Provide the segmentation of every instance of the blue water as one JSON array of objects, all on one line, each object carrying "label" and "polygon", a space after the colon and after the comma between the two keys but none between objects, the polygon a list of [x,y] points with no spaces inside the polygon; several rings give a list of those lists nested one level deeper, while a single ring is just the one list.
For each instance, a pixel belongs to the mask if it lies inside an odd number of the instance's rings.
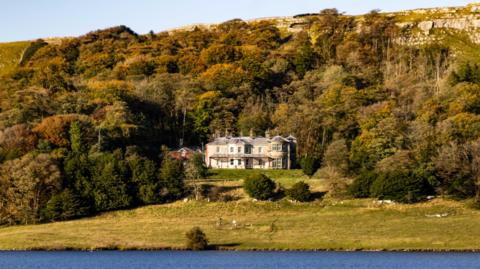
[{"label": "blue water", "polygon": [[214,251],[204,252],[178,252],[174,251],[152,252],[129,252],[106,251],[102,252],[0,252],[0,269],[7,269],[138,269],[170,268],[181,269],[298,269],[314,268],[343,269],[424,269],[432,268],[441,269],[455,269],[480,268],[480,254],[470,253],[399,253],[377,252],[218,252]]}]

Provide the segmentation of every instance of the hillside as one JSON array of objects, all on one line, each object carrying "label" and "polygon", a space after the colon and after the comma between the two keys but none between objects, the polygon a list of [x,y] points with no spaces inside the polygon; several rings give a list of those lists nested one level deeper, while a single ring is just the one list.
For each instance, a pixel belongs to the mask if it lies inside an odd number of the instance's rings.
[{"label": "hillside", "polygon": [[[298,143],[296,156],[307,174],[314,174],[326,184],[301,176],[298,170],[282,181],[282,173],[268,171],[266,175],[288,185],[301,179],[310,182],[313,191],[323,187],[327,197],[338,199],[371,198],[409,204],[421,203],[431,196],[446,197],[459,200],[473,199],[472,208],[480,205],[480,48],[477,43],[479,7],[473,4],[466,7],[408,11],[396,13],[371,12],[360,16],[348,16],[333,9],[286,18],[270,18],[250,21],[232,20],[220,24],[141,35],[124,25],[90,32],[78,37],[42,40],[2,46],[12,48],[2,61],[10,63],[0,78],[0,225],[34,224],[81,218],[118,210],[170,203],[203,193],[206,198],[213,193],[207,180],[203,185],[189,184],[216,171],[206,171],[200,154],[185,164],[169,158],[169,150],[185,146],[201,148],[216,135],[251,134],[294,135]],[[223,173],[215,180],[243,178],[243,173]],[[280,205],[288,199],[281,198],[271,206]],[[279,185],[277,194],[281,196],[284,186]]]},{"label": "hillside", "polygon": [[[339,203],[330,201],[302,204],[242,201],[224,203],[182,202],[166,205],[150,206],[132,210],[106,213],[92,218],[48,224],[13,227],[0,229],[0,250],[23,250],[42,249],[53,250],[76,249],[86,250],[105,249],[185,249],[185,233],[194,226],[198,226],[205,232],[213,247],[224,249],[247,250],[316,250],[320,249],[337,250],[479,250],[480,244],[475,238],[479,237],[480,212],[465,208],[462,203],[440,200],[410,206],[398,205],[379,205],[370,200],[356,200]],[[232,225],[233,219],[237,222],[237,228]],[[446,217],[435,217],[446,213]]]},{"label": "hillside", "polygon": [[0,76],[1,76],[13,70],[19,63],[23,53],[29,44],[29,42],[13,42],[11,43],[0,43]]}]

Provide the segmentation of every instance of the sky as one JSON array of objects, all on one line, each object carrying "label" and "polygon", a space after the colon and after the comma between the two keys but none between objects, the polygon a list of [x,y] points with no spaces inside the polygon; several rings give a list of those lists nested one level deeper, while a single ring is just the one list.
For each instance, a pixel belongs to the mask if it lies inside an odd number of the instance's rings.
[{"label": "sky", "polygon": [[249,19],[273,16],[289,16],[304,13],[315,13],[326,8],[336,8],[340,11],[353,15],[366,13],[374,9],[379,9],[383,11],[395,11],[418,8],[448,6],[462,6],[476,1],[452,0],[299,0],[1,0],[0,19],[0,42],[28,40],[39,38],[71,36],[79,36],[94,30],[106,28],[118,25],[126,25],[136,32],[142,34],[152,30],[156,32],[195,23],[217,23],[236,18]]}]

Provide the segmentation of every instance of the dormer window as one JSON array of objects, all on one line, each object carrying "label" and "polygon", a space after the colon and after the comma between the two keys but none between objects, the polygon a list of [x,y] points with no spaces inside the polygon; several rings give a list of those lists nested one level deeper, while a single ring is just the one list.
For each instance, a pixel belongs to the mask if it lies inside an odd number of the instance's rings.
[{"label": "dormer window", "polygon": [[280,144],[272,144],[272,151],[278,151],[278,152],[282,151],[282,145]]}]

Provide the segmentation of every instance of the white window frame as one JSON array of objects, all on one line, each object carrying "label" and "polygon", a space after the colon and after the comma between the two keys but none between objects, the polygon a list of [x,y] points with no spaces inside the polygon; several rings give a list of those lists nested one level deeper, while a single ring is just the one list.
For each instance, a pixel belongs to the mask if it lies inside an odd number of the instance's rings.
[{"label": "white window frame", "polygon": [[278,169],[283,169],[283,158],[275,158],[272,162],[272,166],[274,166],[271,168]]},{"label": "white window frame", "polygon": [[272,151],[281,152],[282,150],[282,144],[272,144]]}]

